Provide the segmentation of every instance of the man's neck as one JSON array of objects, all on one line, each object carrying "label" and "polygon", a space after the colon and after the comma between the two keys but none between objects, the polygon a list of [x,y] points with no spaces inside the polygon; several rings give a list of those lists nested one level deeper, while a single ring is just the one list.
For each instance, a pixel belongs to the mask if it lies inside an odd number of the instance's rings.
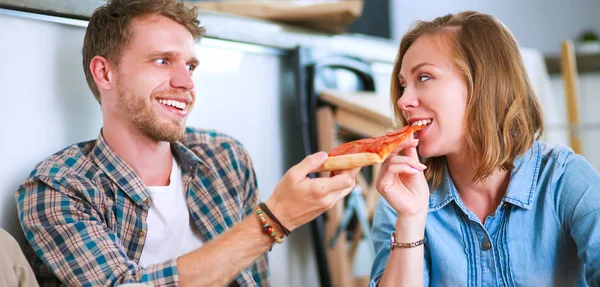
[{"label": "man's neck", "polygon": [[107,143],[116,154],[129,165],[146,186],[164,186],[169,184],[170,175],[172,167],[172,155],[169,142],[161,141],[157,141],[146,136],[138,130],[132,127],[114,124],[107,125],[106,121],[101,133]]}]

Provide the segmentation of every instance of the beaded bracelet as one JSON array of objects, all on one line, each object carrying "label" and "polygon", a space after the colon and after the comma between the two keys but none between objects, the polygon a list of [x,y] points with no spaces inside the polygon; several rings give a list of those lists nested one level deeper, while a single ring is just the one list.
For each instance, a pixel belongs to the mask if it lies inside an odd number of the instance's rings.
[{"label": "beaded bracelet", "polygon": [[282,231],[283,229],[284,236],[289,236],[291,233],[291,231],[284,226],[275,216],[270,210],[267,205],[263,202],[262,201],[259,205],[260,208],[281,228]]},{"label": "beaded bracelet", "polygon": [[284,241],[283,237],[278,237],[275,232],[275,229],[267,223],[262,210],[258,205],[256,208],[256,213],[262,226],[263,231],[267,234],[271,236],[276,243],[280,244]]}]

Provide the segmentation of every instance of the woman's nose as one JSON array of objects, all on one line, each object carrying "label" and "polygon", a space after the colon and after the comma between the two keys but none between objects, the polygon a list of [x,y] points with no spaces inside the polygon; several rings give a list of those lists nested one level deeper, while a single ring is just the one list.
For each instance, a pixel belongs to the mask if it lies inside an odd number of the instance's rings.
[{"label": "woman's nose", "polygon": [[418,98],[410,89],[406,88],[405,88],[402,95],[400,97],[397,102],[398,107],[402,110],[408,110],[413,109],[419,106],[419,103]]}]

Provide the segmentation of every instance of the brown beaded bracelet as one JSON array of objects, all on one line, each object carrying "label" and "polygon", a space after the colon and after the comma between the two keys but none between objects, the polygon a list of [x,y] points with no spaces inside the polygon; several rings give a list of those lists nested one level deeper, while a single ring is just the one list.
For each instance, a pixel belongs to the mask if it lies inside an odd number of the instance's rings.
[{"label": "brown beaded bracelet", "polygon": [[267,205],[263,202],[262,201],[259,205],[259,206],[283,231],[284,232],[284,236],[289,236],[291,233],[291,231],[286,228],[274,215],[270,210]]},{"label": "brown beaded bracelet", "polygon": [[262,226],[263,231],[267,234],[272,237],[275,242],[279,244],[283,243],[284,240],[283,237],[278,237],[275,232],[274,228],[268,224],[263,214],[263,212],[259,205],[256,208],[256,213]]}]

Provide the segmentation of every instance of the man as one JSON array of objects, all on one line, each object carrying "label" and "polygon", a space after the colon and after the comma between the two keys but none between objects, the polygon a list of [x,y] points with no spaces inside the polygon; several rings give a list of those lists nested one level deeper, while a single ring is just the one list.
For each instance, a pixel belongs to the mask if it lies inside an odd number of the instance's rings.
[{"label": "man", "polygon": [[198,24],[196,11],[174,0],[113,0],[95,11],[90,20],[83,46],[83,63],[88,84],[102,107],[103,127],[97,140],[76,144],[53,155],[39,164],[17,192],[19,218],[32,250],[30,260],[41,285],[56,285],[59,281],[69,286],[111,286],[124,283],[147,283],[153,286],[222,286],[227,284],[245,286],[269,286],[266,251],[287,232],[308,222],[327,209],[351,190],[358,170],[345,171],[328,178],[310,179],[306,176],[324,162],[326,153],[310,155],[286,173],[266,203],[265,213],[254,212],[259,201],[254,171],[248,154],[236,140],[216,132],[185,128],[185,121],[195,102],[194,84],[191,76],[198,63],[193,44],[205,31]]}]

